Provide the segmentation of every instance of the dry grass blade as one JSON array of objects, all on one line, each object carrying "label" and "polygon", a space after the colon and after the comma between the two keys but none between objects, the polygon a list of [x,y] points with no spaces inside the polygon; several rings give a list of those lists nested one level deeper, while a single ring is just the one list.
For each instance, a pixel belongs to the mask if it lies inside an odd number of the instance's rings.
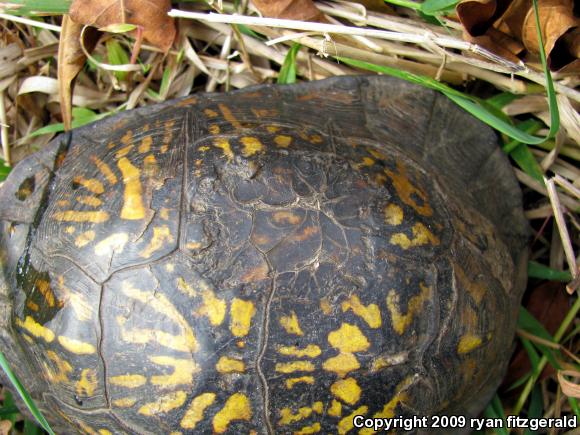
[{"label": "dry grass blade", "polygon": [[8,165],[11,165],[11,158],[8,127],[9,127],[6,113],[5,98],[4,91],[0,91],[0,138],[2,143],[2,147],[3,157],[5,161]]},{"label": "dry grass blade", "polygon": [[557,375],[558,381],[561,387],[564,394],[569,397],[580,398],[580,384],[575,383],[566,379],[566,376],[577,378],[580,378],[580,371],[572,370],[561,370],[563,371],[558,371]]},{"label": "dry grass blade", "polygon": [[574,279],[578,276],[578,268],[576,263],[576,259],[573,248],[565,221],[557,191],[553,180],[544,178],[549,198],[553,209],[554,215],[557,225],[568,265]]}]

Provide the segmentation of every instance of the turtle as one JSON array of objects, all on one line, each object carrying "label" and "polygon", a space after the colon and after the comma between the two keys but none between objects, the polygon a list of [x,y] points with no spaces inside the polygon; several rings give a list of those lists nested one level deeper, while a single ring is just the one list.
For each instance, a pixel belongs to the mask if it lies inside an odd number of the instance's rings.
[{"label": "turtle", "polygon": [[477,416],[497,389],[508,362],[520,300],[525,287],[528,233],[520,189],[494,132],[439,93],[397,79],[380,76],[348,76],[291,85],[265,84],[228,93],[199,94],[121,113],[63,134],[15,167],[0,191],[1,314],[0,339],[2,352],[49,421],[61,433],[130,434],[246,433],[253,434],[372,433],[386,423],[410,432],[469,432],[469,417]]}]

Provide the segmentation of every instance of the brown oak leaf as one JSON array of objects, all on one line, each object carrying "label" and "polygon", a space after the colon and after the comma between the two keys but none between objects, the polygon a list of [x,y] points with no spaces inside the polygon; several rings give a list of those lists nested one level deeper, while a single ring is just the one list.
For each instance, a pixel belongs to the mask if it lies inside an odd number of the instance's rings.
[{"label": "brown oak leaf", "polygon": [[291,19],[291,20],[312,21],[324,22],[326,21],[323,14],[314,4],[312,0],[252,0],[252,2],[262,15],[272,18]]},{"label": "brown oak leaf", "polygon": [[115,24],[127,23],[142,27],[144,39],[165,51],[169,50],[176,36],[176,29],[173,19],[166,14],[171,7],[171,0],[73,0],[69,13],[71,17],[75,22],[100,28]]},{"label": "brown oak leaf", "polygon": [[[537,55],[539,48],[534,10],[532,0],[462,0],[456,7],[457,16],[464,28],[464,38],[513,61],[517,61],[526,51]],[[555,71],[563,70],[567,72],[580,71],[578,56],[580,49],[580,19],[574,15],[574,0],[538,0],[539,14],[544,46],[550,68]]]}]

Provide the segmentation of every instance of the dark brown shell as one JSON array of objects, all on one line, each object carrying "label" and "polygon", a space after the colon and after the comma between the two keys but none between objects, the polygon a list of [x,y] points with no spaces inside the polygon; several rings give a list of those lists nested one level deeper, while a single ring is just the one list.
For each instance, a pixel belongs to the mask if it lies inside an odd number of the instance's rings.
[{"label": "dark brown shell", "polygon": [[118,115],[64,135],[14,169],[0,192],[1,314],[0,344],[17,374],[57,427],[87,433],[348,433],[355,415],[383,417],[446,414],[473,416],[482,410],[500,381],[506,365],[524,282],[526,227],[518,186],[493,132],[435,92],[385,77],[347,77],[291,86],[263,86],[227,94],[200,95]]}]

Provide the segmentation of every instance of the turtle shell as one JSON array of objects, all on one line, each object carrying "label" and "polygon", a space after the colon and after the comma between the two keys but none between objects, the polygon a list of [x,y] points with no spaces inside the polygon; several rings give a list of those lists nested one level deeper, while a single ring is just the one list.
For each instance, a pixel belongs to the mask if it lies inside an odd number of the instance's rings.
[{"label": "turtle shell", "polygon": [[0,338],[3,352],[50,421],[64,433],[130,434],[243,433],[355,433],[361,422],[355,416],[386,418],[443,415],[473,416],[480,412],[500,382],[513,340],[516,315],[525,282],[526,228],[518,185],[492,131],[435,92],[387,77],[343,77],[292,86],[267,85],[225,94],[199,95],[127,112],[65,134],[15,168],[0,192],[1,311]]}]

